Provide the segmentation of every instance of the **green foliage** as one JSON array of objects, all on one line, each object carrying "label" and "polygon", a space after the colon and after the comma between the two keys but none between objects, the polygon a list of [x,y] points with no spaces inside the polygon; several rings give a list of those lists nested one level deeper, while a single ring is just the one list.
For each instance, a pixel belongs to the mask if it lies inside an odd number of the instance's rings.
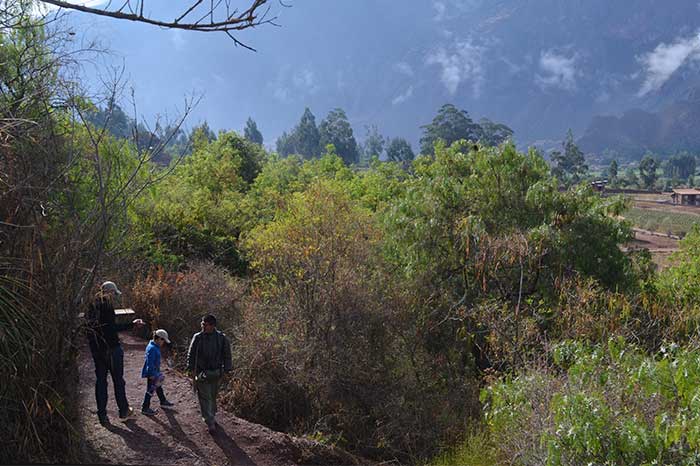
[{"label": "green foliage", "polygon": [[672,255],[673,265],[659,274],[658,285],[659,292],[667,302],[674,302],[685,306],[698,308],[700,304],[700,225],[694,223],[687,235],[680,241],[679,250]]},{"label": "green foliage", "polygon": [[657,172],[658,164],[657,160],[651,155],[647,154],[642,159],[639,164],[639,173],[642,185],[644,187],[647,189],[653,189],[658,178]]},{"label": "green foliage", "polygon": [[633,207],[624,212],[624,216],[628,220],[635,226],[640,228],[665,234],[670,234],[683,236],[690,232],[694,225],[700,223],[700,216],[690,213],[686,213],[637,208]]},{"label": "green foliage", "polygon": [[364,144],[362,148],[363,157],[363,161],[368,163],[370,159],[375,158],[373,157],[379,158],[383,152],[387,141],[379,132],[376,125],[366,126],[366,136]]},{"label": "green foliage", "polygon": [[695,175],[696,165],[696,158],[688,153],[680,153],[672,156],[664,163],[664,177],[686,180]]},{"label": "green foliage", "polygon": [[496,450],[491,443],[488,433],[477,431],[474,432],[470,432],[466,439],[456,447],[438,456],[429,462],[427,466],[492,466],[499,463],[496,454]]},{"label": "green foliage", "polygon": [[700,393],[700,360],[698,350],[691,348],[683,349],[673,345],[663,348],[657,355],[649,356],[621,339],[611,339],[608,343],[591,347],[575,342],[566,342],[555,346],[551,355],[555,364],[554,370],[539,370],[529,375],[496,383],[483,392],[486,424],[501,461],[528,464],[566,465],[573,464],[694,464],[698,461],[697,450],[700,443],[700,419],[696,406]]},{"label": "green foliage", "polygon": [[389,143],[386,151],[388,160],[396,162],[410,162],[416,157],[409,142],[402,138],[393,138]]},{"label": "green foliage", "polygon": [[556,164],[552,171],[553,175],[566,185],[576,184],[581,180],[588,170],[583,153],[574,142],[573,133],[569,130],[562,145],[563,151],[554,151],[551,156],[552,161]]},{"label": "green foliage", "polygon": [[305,110],[298,124],[289,135],[285,132],[277,139],[277,152],[284,157],[293,154],[301,155],[307,159],[319,157],[322,149],[319,130],[316,125],[315,117],[308,107]]},{"label": "green foliage", "polygon": [[504,124],[494,122],[486,118],[482,118],[479,122],[479,126],[481,127],[481,136],[479,142],[486,145],[493,146],[497,146],[512,139],[513,134],[513,130]]},{"label": "green foliage", "polygon": [[628,167],[625,171],[624,180],[620,180],[627,186],[636,188],[640,186],[640,181],[635,170],[631,167]]},{"label": "green foliage", "polygon": [[262,145],[263,143],[263,137],[260,131],[258,130],[256,122],[249,117],[247,121],[246,120],[246,125],[244,129],[244,137],[248,140],[254,143]]},{"label": "green foliage", "polygon": [[[185,259],[209,259],[234,271],[241,271],[244,266],[238,251],[237,242],[241,227],[240,218],[241,205],[247,191],[260,172],[266,155],[260,145],[249,141],[232,132],[221,132],[218,138],[209,142],[205,139],[196,141],[194,153],[184,160],[162,184],[150,192],[150,196],[137,207],[142,231],[152,238],[154,251],[165,251]],[[201,131],[202,136],[206,135],[205,131]]]},{"label": "green foliage", "polygon": [[217,136],[214,132],[209,126],[207,121],[204,122],[193,128],[190,133],[189,139],[189,143],[192,148],[196,150],[208,144],[213,141],[215,141]]},{"label": "green foliage", "polygon": [[88,114],[89,121],[97,128],[105,128],[110,134],[116,138],[127,139],[131,139],[132,133],[133,121],[123,110],[119,105],[111,100],[104,109],[96,109]]},{"label": "green foliage", "polygon": [[448,147],[458,140],[466,140],[476,142],[482,138],[482,131],[480,126],[472,121],[468,114],[465,110],[458,110],[453,104],[445,104],[440,108],[430,124],[422,126],[423,131],[423,135],[420,140],[420,145],[421,155],[434,154],[435,150],[434,145],[439,140],[443,141]]},{"label": "green foliage", "polygon": [[618,164],[616,160],[612,160],[608,168],[607,173],[611,183],[615,183],[618,177]]},{"label": "green foliage", "polygon": [[[393,207],[389,220],[394,233],[389,240],[389,254],[410,274],[428,272],[437,276],[453,275],[455,270],[474,267],[474,263],[464,263],[464,253],[477,254],[479,242],[489,235],[503,237],[516,233],[523,233],[529,242],[547,252],[546,259],[554,269],[573,269],[601,280],[610,287],[624,281],[626,259],[617,246],[629,237],[630,231],[610,215],[620,212],[623,204],[621,199],[602,199],[584,187],[559,193],[544,160],[536,153],[520,154],[511,144],[500,148],[482,148],[475,150],[463,143],[458,143],[449,148],[438,145],[434,159],[420,158],[415,161],[416,176],[408,181],[405,194]],[[601,242],[593,246],[587,238],[599,237]],[[537,274],[538,280],[546,278]]]},{"label": "green foliage", "polygon": [[359,155],[356,141],[354,137],[352,128],[344,111],[340,107],[329,112],[329,113],[319,126],[320,143],[321,147],[327,147],[330,143],[334,146],[337,153],[348,166],[359,162]]},{"label": "green foliage", "polygon": [[[256,346],[268,347],[270,339],[275,343],[270,353],[278,362],[271,361],[269,367],[245,366],[250,382],[258,394],[267,393],[280,384],[301,388],[303,395],[292,409],[300,417],[295,419],[271,417],[266,406],[277,403],[281,395],[248,404],[243,398],[236,405],[257,419],[274,424],[276,428],[288,428],[292,422],[319,429],[316,434],[333,434],[323,427],[323,416],[330,411],[338,432],[343,432],[343,445],[374,447],[380,436],[377,426],[387,421],[383,406],[389,406],[388,397],[397,389],[391,376],[391,340],[387,335],[388,328],[382,324],[389,311],[377,293],[382,285],[372,280],[379,257],[375,249],[380,236],[371,213],[349,197],[341,181],[315,180],[305,191],[292,194],[288,204],[271,222],[257,226],[247,237],[245,244],[251,258],[251,265],[258,273],[259,291],[267,297],[264,307],[256,311],[258,326],[251,321],[244,338],[257,341]],[[278,371],[273,387],[267,385],[268,370]]]}]

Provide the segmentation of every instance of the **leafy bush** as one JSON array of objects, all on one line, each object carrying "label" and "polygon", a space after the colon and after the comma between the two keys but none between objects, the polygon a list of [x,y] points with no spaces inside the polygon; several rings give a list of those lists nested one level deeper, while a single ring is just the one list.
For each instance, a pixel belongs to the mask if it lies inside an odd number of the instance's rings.
[{"label": "leafy bush", "polygon": [[246,292],[245,282],[235,279],[224,269],[209,263],[195,263],[185,272],[167,272],[160,268],[154,269],[146,276],[136,280],[129,291],[130,302],[132,307],[147,320],[152,329],[163,328],[168,331],[180,364],[182,365],[192,334],[200,330],[201,317],[209,313],[214,314],[219,322],[218,327],[228,334],[231,338],[235,338],[236,329],[240,323],[241,316],[242,300]]},{"label": "leafy bush", "polygon": [[485,405],[485,420],[492,443],[497,450],[500,461],[521,465],[640,464],[697,464],[700,444],[700,411],[697,405],[700,398],[700,350],[693,346],[683,348],[671,344],[652,357],[634,346],[617,337],[606,344],[590,346],[570,341],[555,346],[550,353],[554,363],[552,367],[532,371],[528,374],[494,384],[481,394]]},{"label": "leafy bush", "polygon": [[234,407],[248,418],[280,429],[319,436],[365,454],[381,457],[415,458],[428,452],[449,430],[460,430],[470,397],[474,407],[476,383],[468,376],[451,384],[460,386],[463,392],[447,392],[445,379],[436,380],[431,359],[423,360],[423,352],[413,339],[408,310],[402,307],[402,298],[390,275],[386,275],[379,251],[381,232],[372,213],[348,195],[343,183],[336,180],[319,180],[289,198],[287,209],[279,212],[274,221],[258,226],[248,236],[246,247],[257,278],[250,309],[246,309],[240,356],[241,381],[232,394]]},{"label": "leafy bush", "polygon": [[684,239],[680,241],[679,250],[671,257],[675,264],[659,274],[658,287],[661,295],[669,303],[674,302],[685,307],[700,306],[700,225],[694,225]]}]

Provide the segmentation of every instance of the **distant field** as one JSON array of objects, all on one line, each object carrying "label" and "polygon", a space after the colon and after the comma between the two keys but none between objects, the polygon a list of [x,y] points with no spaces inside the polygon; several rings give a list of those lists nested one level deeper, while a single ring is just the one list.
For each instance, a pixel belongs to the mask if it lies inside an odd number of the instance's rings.
[{"label": "distant field", "polygon": [[628,194],[624,196],[634,200],[653,201],[651,202],[660,201],[664,201],[671,202],[671,194],[644,194],[638,193],[636,194]]},{"label": "distant field", "polygon": [[670,233],[675,235],[684,236],[691,228],[694,223],[700,223],[700,216],[693,214],[643,208],[633,207],[625,212],[624,217],[630,221],[636,227],[652,231],[663,233]]}]

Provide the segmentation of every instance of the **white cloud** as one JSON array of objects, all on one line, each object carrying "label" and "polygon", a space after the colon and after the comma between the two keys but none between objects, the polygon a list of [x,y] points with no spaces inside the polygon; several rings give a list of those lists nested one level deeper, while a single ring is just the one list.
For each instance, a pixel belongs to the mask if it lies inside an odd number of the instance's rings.
[{"label": "white cloud", "polygon": [[320,88],[320,86],[313,70],[309,68],[302,68],[292,71],[291,67],[289,65],[281,67],[276,78],[276,79],[267,85],[272,88],[273,96],[278,100],[284,102],[289,102],[296,96],[312,95],[317,93]]},{"label": "white cloud", "polygon": [[278,100],[282,102],[287,102],[289,101],[290,91],[288,88],[284,87],[275,87],[273,92],[273,96]]},{"label": "white cloud", "polygon": [[576,62],[576,56],[569,57],[557,53],[552,50],[541,53],[539,64],[540,70],[544,73],[536,75],[536,82],[543,87],[553,87],[571,91],[576,89],[576,78],[578,74],[575,66]]},{"label": "white cloud", "polygon": [[436,13],[433,19],[436,21],[441,21],[445,19],[446,15],[447,7],[445,3],[441,1],[436,1],[434,2],[433,3],[433,8],[435,9]]},{"label": "white cloud", "polygon": [[414,71],[410,64],[409,64],[405,62],[399,62],[395,64],[394,64],[393,68],[398,72],[407,76],[411,77],[414,75]]},{"label": "white cloud", "polygon": [[454,95],[463,82],[469,82],[472,88],[472,92],[475,97],[479,97],[484,78],[483,77],[482,56],[484,51],[483,47],[476,45],[469,41],[462,41],[456,43],[449,49],[442,47],[427,56],[426,63],[430,65],[439,65],[441,68],[441,80],[450,94]]},{"label": "white cloud", "polygon": [[410,98],[412,97],[414,88],[411,84],[405,92],[395,97],[392,101],[392,105],[397,105],[402,103],[406,101]]},{"label": "white cloud", "polygon": [[318,88],[316,81],[315,76],[312,70],[307,68],[305,68],[296,71],[292,78],[292,81],[295,87],[301,90],[305,90],[308,92],[313,94]]},{"label": "white cloud", "polygon": [[439,22],[456,18],[476,8],[481,5],[482,0],[434,0],[432,4],[435,14],[432,20]]},{"label": "white cloud", "polygon": [[640,63],[643,65],[646,76],[643,84],[639,92],[640,96],[659,89],[678,69],[686,63],[700,58],[700,33],[688,38],[680,38],[671,44],[661,43],[652,51],[639,58]]}]

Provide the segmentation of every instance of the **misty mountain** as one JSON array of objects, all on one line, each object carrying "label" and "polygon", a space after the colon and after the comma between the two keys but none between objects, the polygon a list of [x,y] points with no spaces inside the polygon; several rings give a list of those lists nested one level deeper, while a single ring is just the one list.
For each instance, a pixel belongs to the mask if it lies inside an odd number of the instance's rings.
[{"label": "misty mountain", "polygon": [[[697,71],[700,64],[700,9],[696,0],[676,0],[671,4],[654,0],[611,1],[607,0],[405,0],[400,3],[386,0],[323,1],[307,0],[276,11],[281,28],[261,27],[240,37],[258,49],[256,54],[235,47],[226,38],[162,30],[112,21],[91,19],[90,31],[110,44],[115,63],[123,63],[132,81],[141,110],[149,116],[173,107],[191,90],[206,96],[192,117],[193,123],[207,119],[212,127],[242,130],[249,115],[255,119],[268,144],[294,126],[307,105],[319,120],[335,107],[344,108],[359,140],[364,139],[366,125],[376,125],[385,136],[406,138],[417,148],[421,126],[429,122],[444,102],[468,111],[474,121],[484,117],[510,125],[520,145],[561,139],[569,127],[580,137],[591,123],[598,125],[608,117],[619,118],[631,110],[654,114],[685,105],[687,94],[700,84]],[[154,8],[168,9],[168,3],[162,0]]]},{"label": "misty mountain", "polygon": [[700,125],[700,100],[697,92],[690,91],[687,98],[674,101],[656,112],[649,112],[638,109],[629,110],[620,116],[597,116],[593,118],[585,133],[578,141],[579,146],[587,153],[595,153],[604,155],[606,160],[614,158],[632,160],[640,159],[647,152],[666,156],[683,151],[700,152],[700,134],[697,130]]}]

